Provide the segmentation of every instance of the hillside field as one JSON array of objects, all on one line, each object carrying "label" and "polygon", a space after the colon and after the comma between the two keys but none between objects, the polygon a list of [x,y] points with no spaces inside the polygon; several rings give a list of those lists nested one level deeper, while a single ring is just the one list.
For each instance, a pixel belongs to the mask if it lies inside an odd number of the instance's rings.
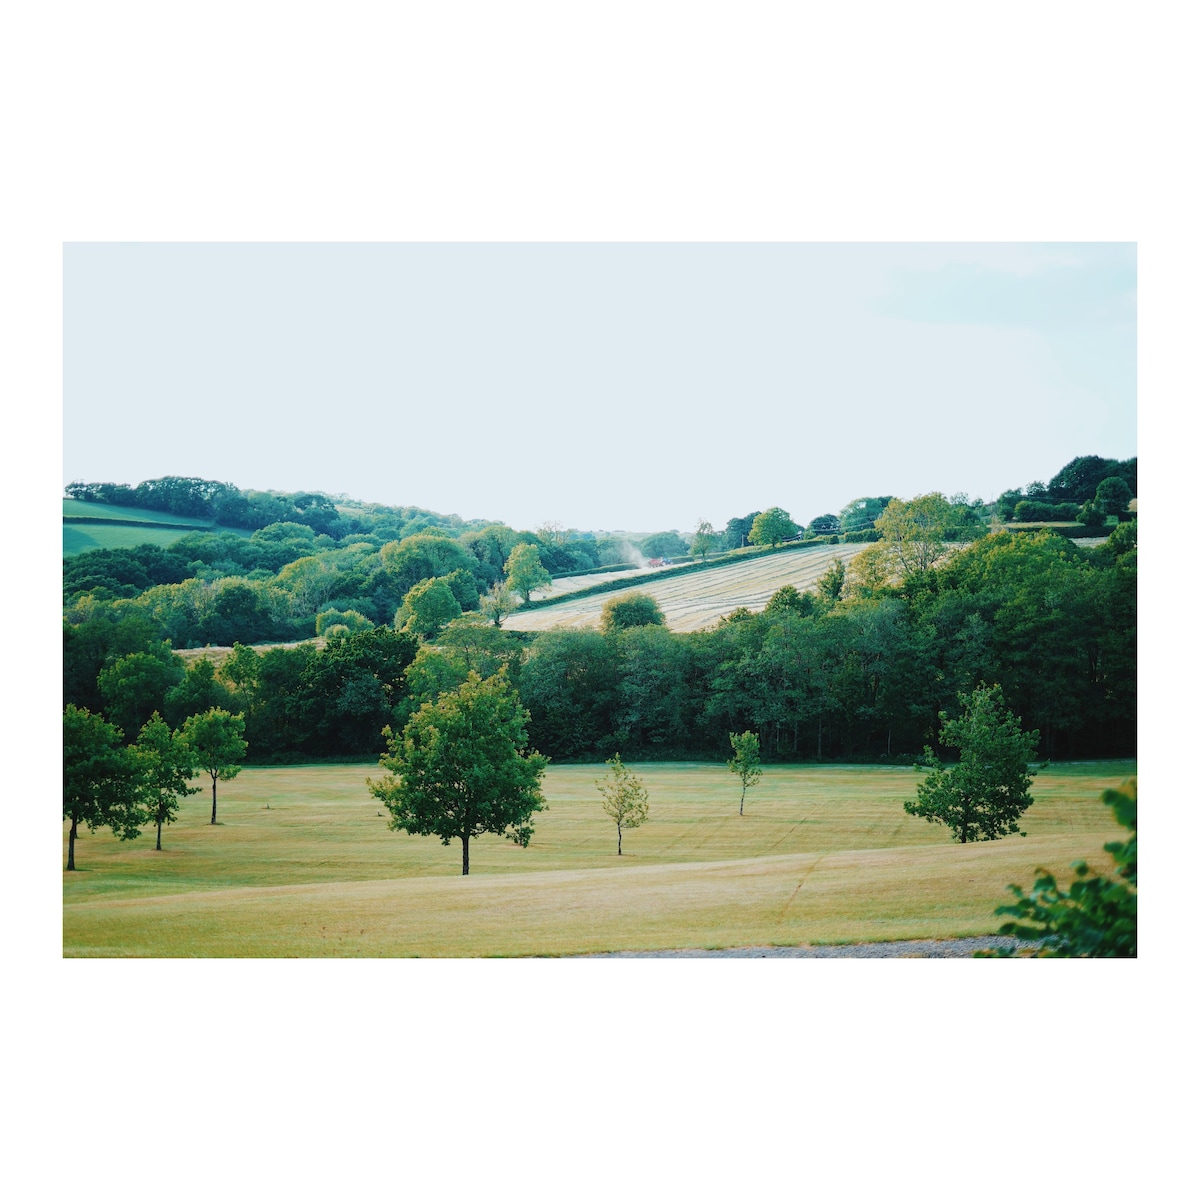
[{"label": "hillside field", "polygon": [[[713,625],[720,618],[740,606],[759,612],[779,588],[791,583],[799,591],[812,590],[836,559],[847,563],[866,547],[862,544],[816,546],[717,565],[706,570],[676,576],[647,573],[638,575],[630,586],[653,597],[662,608],[668,628],[675,632],[693,631]],[[619,591],[570,600],[526,613],[518,611],[506,620],[506,627],[516,630],[545,630],[557,627],[597,627],[604,604]]]},{"label": "hillside field", "polygon": [[165,547],[196,530],[233,533],[242,537],[250,536],[248,531],[218,525],[210,519],[199,517],[186,517],[143,508],[118,506],[63,498],[63,557],[69,557],[87,551],[99,549],[127,549],[147,543]]},{"label": "hillside field", "polygon": [[133,843],[120,843],[106,831],[80,837],[75,873],[64,874],[63,949],[65,956],[502,956],[965,936],[995,931],[1010,881],[1028,886],[1038,865],[1063,874],[1077,857],[1099,868],[1110,863],[1101,846],[1119,832],[1098,794],[1136,771],[1133,761],[1052,765],[1034,779],[1035,802],[1021,823],[1029,837],[959,846],[945,829],[906,815],[901,803],[915,794],[916,773],[909,768],[818,765],[768,767],[760,785],[748,793],[745,818],[737,816],[739,785],[720,764],[636,764],[650,792],[650,822],[625,834],[625,855],[617,858],[615,829],[601,811],[594,783],[604,765],[549,767],[543,788],[550,808],[536,817],[534,839],[525,850],[492,835],[472,841],[472,875],[460,876],[460,846],[388,831],[385,813],[365,789],[365,777],[382,773],[372,764],[248,769],[218,789],[220,824],[210,826],[208,789],[184,801],[181,820],[163,830],[164,851],[155,852],[153,826]]}]

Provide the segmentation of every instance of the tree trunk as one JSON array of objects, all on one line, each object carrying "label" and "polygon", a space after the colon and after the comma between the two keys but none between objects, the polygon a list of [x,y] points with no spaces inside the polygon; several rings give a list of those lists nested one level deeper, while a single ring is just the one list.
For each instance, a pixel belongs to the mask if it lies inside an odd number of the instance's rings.
[{"label": "tree trunk", "polygon": [[466,877],[469,873],[469,836],[462,836],[462,875]]},{"label": "tree trunk", "polygon": [[622,852],[621,839],[622,841],[622,831],[619,823],[617,827],[618,831],[618,855],[621,856]]},{"label": "tree trunk", "polygon": [[69,834],[69,844],[67,870],[75,870],[74,855],[74,849],[77,832],[77,818],[73,816],[71,827]]},{"label": "tree trunk", "polygon": [[162,822],[160,819],[157,823],[157,841],[155,849],[161,851],[161,842]]},{"label": "tree trunk", "polygon": [[210,824],[215,825],[217,822],[217,777],[215,773],[212,776],[212,811]]},{"label": "tree trunk", "polygon": [[741,796],[741,800],[739,808],[739,815],[744,815],[744,799],[746,791],[746,786],[744,781]]}]

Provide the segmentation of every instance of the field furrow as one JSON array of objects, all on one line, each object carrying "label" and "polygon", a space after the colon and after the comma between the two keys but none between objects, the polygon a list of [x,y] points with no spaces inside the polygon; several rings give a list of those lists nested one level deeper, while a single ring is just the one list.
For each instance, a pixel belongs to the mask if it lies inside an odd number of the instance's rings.
[{"label": "field furrow", "polygon": [[[759,612],[779,588],[791,583],[798,591],[811,591],[836,559],[847,563],[866,547],[860,544],[811,547],[714,567],[709,570],[674,577],[650,572],[637,576],[635,590],[651,595],[663,610],[668,627],[675,632],[699,630],[713,625],[721,617],[741,606]],[[512,629],[537,631],[560,627],[597,627],[603,605],[618,591],[570,600],[542,610],[513,614],[505,624]]]}]

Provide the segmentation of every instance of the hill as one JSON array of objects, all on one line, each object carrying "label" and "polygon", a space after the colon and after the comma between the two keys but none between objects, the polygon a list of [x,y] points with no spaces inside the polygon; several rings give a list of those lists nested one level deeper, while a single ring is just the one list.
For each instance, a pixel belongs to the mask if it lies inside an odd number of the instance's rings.
[{"label": "hill", "polygon": [[[705,570],[675,574],[668,571],[627,573],[630,587],[652,596],[662,608],[669,628],[674,632],[693,631],[707,627],[740,606],[760,611],[778,589],[790,583],[800,591],[811,591],[836,559],[847,563],[866,547],[862,544],[811,546],[743,560],[717,564]],[[584,596],[530,611],[514,613],[505,623],[508,628],[521,631],[539,631],[557,627],[598,627],[602,607],[613,592]],[[560,584],[570,585],[570,580],[556,581],[556,590]]]},{"label": "hill", "polygon": [[145,508],[129,507],[63,498],[63,557],[67,558],[87,551],[101,549],[126,549],[146,543],[162,547],[169,546],[191,532],[229,532],[245,538],[250,531],[222,526],[210,518],[178,515]]}]

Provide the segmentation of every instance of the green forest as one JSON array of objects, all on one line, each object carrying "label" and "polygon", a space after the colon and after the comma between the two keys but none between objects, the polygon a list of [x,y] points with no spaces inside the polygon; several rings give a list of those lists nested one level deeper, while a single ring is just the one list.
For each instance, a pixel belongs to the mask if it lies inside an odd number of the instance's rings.
[{"label": "green forest", "polygon": [[[73,500],[158,511],[241,529],[187,532],[171,545],[92,551],[64,559],[64,703],[105,715],[131,744],[155,711],[173,728],[213,708],[242,715],[252,763],[376,758],[384,749],[383,727],[401,728],[420,705],[460,685],[472,669],[485,679],[503,670],[531,715],[530,746],[556,760],[722,758],[732,729],[757,732],[765,761],[911,761],[937,739],[940,717],[977,685],[997,683],[1025,728],[1040,731],[1039,753],[1049,757],[1130,756],[1136,752],[1136,520],[1128,505],[1136,493],[1136,463],[1087,456],[1074,459],[1049,481],[1012,489],[990,504],[963,496],[861,497],[801,525],[779,506],[728,519],[721,532],[702,521],[689,542],[673,530],[630,540],[553,527],[521,532],[506,525],[318,495],[248,492],[206,480],[167,478],[137,485],[73,484],[66,491]],[[869,542],[847,570],[833,567],[814,593],[782,587],[762,612],[734,610],[708,631],[672,633],[653,604],[615,604],[602,628],[517,632],[502,627],[521,595],[555,575],[621,568],[633,555],[718,570],[723,559],[783,542]],[[173,652],[207,645],[234,647],[221,663]],[[1085,533],[1101,543],[1081,546],[1069,538]],[[1026,528],[1011,526],[1041,504]]]}]

